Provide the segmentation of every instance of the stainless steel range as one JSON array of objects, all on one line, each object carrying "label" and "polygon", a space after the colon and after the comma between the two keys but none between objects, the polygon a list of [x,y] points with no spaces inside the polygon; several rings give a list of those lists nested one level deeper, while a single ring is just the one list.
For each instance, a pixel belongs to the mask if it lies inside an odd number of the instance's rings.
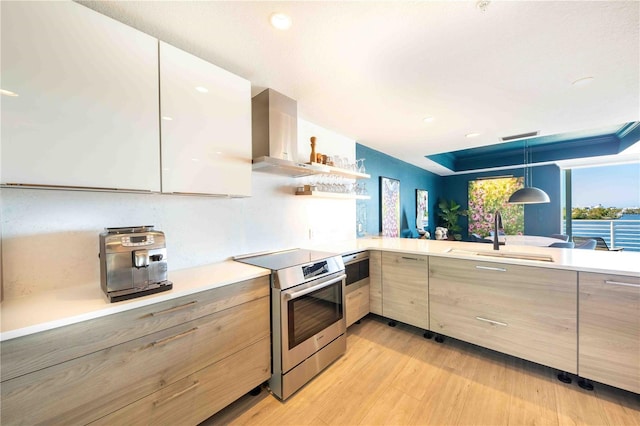
[{"label": "stainless steel range", "polygon": [[269,382],[270,389],[278,398],[285,400],[346,351],[345,292],[345,267],[341,256],[330,253],[298,249],[286,251],[233,257],[238,261],[271,270],[272,342],[272,376]]}]

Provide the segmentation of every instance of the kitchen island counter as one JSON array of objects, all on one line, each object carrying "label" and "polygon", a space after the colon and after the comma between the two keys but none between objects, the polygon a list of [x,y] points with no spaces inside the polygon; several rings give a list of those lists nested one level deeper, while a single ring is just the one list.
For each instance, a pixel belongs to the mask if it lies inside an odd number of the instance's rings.
[{"label": "kitchen island counter", "polygon": [[[586,272],[636,276],[640,275],[640,253],[633,252],[588,250],[527,246],[500,246],[500,251],[494,251],[491,244],[453,241],[396,238],[372,237],[311,246],[315,249],[343,254],[367,250],[376,250],[398,252],[410,254],[444,257],[490,262]],[[505,257],[501,255],[516,255],[550,256],[552,261],[531,260],[527,259]],[[497,253],[501,257],[493,257]],[[480,256],[476,253],[487,254]]]}]

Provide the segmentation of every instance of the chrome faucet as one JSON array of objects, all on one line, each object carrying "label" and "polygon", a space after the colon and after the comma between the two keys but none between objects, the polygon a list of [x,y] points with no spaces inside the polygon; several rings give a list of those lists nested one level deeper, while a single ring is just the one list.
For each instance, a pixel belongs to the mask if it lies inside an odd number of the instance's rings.
[{"label": "chrome faucet", "polygon": [[494,226],[493,245],[493,249],[495,250],[499,250],[499,239],[498,241],[499,230],[503,228],[501,213],[497,210],[494,215]]}]

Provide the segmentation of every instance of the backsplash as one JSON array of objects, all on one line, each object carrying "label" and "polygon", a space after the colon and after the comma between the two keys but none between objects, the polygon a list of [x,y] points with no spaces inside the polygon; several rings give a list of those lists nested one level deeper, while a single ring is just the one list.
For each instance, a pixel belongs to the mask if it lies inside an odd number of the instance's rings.
[{"label": "backsplash", "polygon": [[252,252],[296,247],[329,241],[355,238],[354,220],[355,200],[312,199],[293,195],[296,183],[295,179],[253,172],[253,197],[240,199],[221,199],[210,197],[53,190],[2,189],[2,250],[3,296],[5,300],[55,288],[85,285],[99,285],[98,235],[106,227],[141,225],[152,225],[166,234],[169,265],[169,280],[171,271],[225,260],[234,255]]},{"label": "backsplash", "polygon": [[[151,225],[166,234],[170,281],[172,271],[222,261],[238,254],[292,248],[355,238],[355,200],[303,197],[294,195],[296,186],[308,183],[311,177],[297,179],[256,172],[252,172],[252,197],[232,199],[199,196],[5,188],[1,188],[0,223],[1,249],[0,253],[1,295],[4,300],[62,287],[100,285],[98,236],[107,227]],[[310,155],[309,137],[316,135],[323,152],[355,159],[355,141],[306,121],[299,119],[298,130],[299,162]],[[174,288],[179,288],[179,283],[174,283]]]}]

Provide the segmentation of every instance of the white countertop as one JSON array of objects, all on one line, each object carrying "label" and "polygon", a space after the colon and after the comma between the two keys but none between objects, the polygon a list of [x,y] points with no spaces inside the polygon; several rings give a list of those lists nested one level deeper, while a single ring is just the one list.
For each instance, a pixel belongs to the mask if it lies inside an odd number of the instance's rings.
[{"label": "white countertop", "polygon": [[174,283],[171,290],[151,295],[114,303],[110,303],[98,283],[77,287],[62,288],[4,301],[0,305],[1,330],[0,341],[7,340],[100,317],[121,312],[215,288],[250,279],[270,275],[268,270],[230,260],[219,263],[169,272],[168,279]]},{"label": "white countertop", "polygon": [[[471,253],[484,252],[493,253],[492,244],[438,240],[391,238],[363,238],[358,239],[314,246],[311,248],[338,253],[346,253],[365,250],[379,250],[400,252],[433,256],[448,257],[500,263],[543,267],[548,268],[636,276],[640,275],[640,253],[636,252],[568,249],[530,246],[506,245],[500,246],[499,253],[546,255],[553,257],[553,262],[480,256]],[[468,254],[461,252],[468,250]]]},{"label": "white countertop", "polygon": [[[1,331],[0,341],[11,339],[164,301],[269,274],[268,270],[228,260],[220,263],[169,272],[169,278],[174,284],[172,290],[117,303],[109,303],[98,283],[79,287],[64,288],[4,301],[0,304]],[[415,239],[383,238],[363,238],[346,241],[310,246],[308,248],[342,254],[366,250],[379,250],[465,259],[488,262],[534,266],[557,269],[636,276],[640,275],[640,253],[628,252],[612,252],[525,246],[500,246],[500,253],[551,255],[553,262],[480,256],[472,254],[478,252],[493,252],[491,244]]]}]

